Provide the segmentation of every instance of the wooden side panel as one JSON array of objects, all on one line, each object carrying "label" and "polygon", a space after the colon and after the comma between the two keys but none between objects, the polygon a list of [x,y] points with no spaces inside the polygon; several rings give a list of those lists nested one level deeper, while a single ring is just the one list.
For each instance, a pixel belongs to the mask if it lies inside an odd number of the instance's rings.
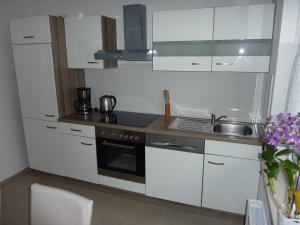
[{"label": "wooden side panel", "polygon": [[85,74],[83,69],[68,69],[67,62],[66,42],[65,35],[64,19],[62,17],[58,17],[50,16],[50,22],[52,43],[52,47],[54,68],[55,79],[58,105],[59,117],[62,117],[70,114],[75,111],[73,105],[76,98],[76,88],[85,86]]},{"label": "wooden side panel", "polygon": [[[103,16],[101,16],[102,26],[102,36],[103,46],[103,50],[115,50],[117,49],[117,45],[116,26],[116,21],[115,19]],[[118,67],[117,60],[104,60],[104,68],[114,68]]]}]

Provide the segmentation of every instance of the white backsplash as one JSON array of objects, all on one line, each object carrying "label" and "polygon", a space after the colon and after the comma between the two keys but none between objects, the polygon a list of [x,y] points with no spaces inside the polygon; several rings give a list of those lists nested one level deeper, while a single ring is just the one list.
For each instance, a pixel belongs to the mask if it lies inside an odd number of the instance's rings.
[{"label": "white backsplash", "polygon": [[251,73],[209,72],[191,72],[187,73],[183,72],[172,72],[152,71],[152,67],[148,65],[127,65],[121,64],[118,69],[103,70],[99,71],[91,70],[86,70],[86,85],[92,88],[92,103],[94,107],[99,107],[99,97],[106,94],[117,96],[117,102],[116,110],[164,114],[164,108],[163,90],[167,88],[170,92],[171,106],[172,114],[178,116],[209,117],[211,112],[220,115],[226,115],[231,119],[247,121],[255,120],[260,118],[261,107],[260,103],[263,80],[263,75]]}]

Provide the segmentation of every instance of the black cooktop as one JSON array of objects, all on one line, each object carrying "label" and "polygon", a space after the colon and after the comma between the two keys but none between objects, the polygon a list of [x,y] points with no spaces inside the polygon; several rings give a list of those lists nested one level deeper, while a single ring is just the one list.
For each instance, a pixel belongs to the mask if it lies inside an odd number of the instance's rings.
[{"label": "black cooktop", "polygon": [[140,113],[132,112],[118,111],[114,111],[110,113],[101,113],[101,118],[97,122],[122,125],[138,127],[146,127],[158,117],[158,115],[152,114]]}]

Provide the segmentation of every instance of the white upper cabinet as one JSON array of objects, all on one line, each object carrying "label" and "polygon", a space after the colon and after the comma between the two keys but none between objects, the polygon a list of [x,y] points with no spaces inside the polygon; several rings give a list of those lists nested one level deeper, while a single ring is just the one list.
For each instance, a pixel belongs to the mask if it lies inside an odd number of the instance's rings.
[{"label": "white upper cabinet", "polygon": [[262,4],[258,5],[233,6],[229,7],[220,7],[215,9],[214,36],[214,47],[212,65],[212,71],[222,71],[245,72],[268,72],[271,52],[272,48],[272,41],[273,25],[275,5],[273,4]]},{"label": "white upper cabinet", "polygon": [[273,27],[275,4],[261,4],[259,5],[231,6],[229,7],[219,7],[215,8],[214,36],[214,40],[228,40],[251,39],[272,39]]},{"label": "white upper cabinet", "polygon": [[242,72],[268,72],[269,68],[270,56],[215,56],[213,57],[212,66],[212,71],[223,71]]},{"label": "white upper cabinet", "polygon": [[50,27],[49,16],[42,16],[40,17],[31,17],[18,19],[14,19],[10,20],[10,27],[12,44],[21,44],[42,43],[51,43],[51,38]]},{"label": "white upper cabinet", "polygon": [[58,109],[56,91],[51,44],[36,44],[32,45],[13,45],[14,58],[20,101],[23,118],[24,117],[45,120],[56,121],[58,118]]},{"label": "white upper cabinet", "polygon": [[154,50],[153,63],[153,70],[174,71],[211,71],[211,42],[213,35],[213,22],[214,8],[206,8],[204,9],[178,10],[174,11],[169,11],[153,12],[153,46]]},{"label": "white upper cabinet", "polygon": [[214,8],[206,8],[204,9],[178,10],[174,11],[162,11],[153,13],[153,42],[172,41],[189,41],[210,40],[212,39],[213,29],[213,18]]},{"label": "white upper cabinet", "polygon": [[68,68],[75,68],[98,69],[103,69],[103,60],[95,60],[94,53],[98,50],[102,50],[102,29],[101,16],[90,16],[92,17],[74,18],[66,18],[65,21],[66,43],[67,50],[68,64]]}]

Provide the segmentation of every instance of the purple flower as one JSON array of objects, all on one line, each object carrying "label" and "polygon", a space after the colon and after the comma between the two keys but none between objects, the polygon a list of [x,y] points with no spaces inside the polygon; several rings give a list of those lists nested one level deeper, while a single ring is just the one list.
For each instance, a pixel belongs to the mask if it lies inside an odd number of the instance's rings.
[{"label": "purple flower", "polygon": [[300,111],[299,113],[293,116],[289,113],[280,113],[277,115],[268,117],[266,121],[266,123],[264,127],[265,131],[265,140],[267,144],[271,146],[276,147],[280,144],[288,144],[292,148],[299,151],[300,154]]}]

